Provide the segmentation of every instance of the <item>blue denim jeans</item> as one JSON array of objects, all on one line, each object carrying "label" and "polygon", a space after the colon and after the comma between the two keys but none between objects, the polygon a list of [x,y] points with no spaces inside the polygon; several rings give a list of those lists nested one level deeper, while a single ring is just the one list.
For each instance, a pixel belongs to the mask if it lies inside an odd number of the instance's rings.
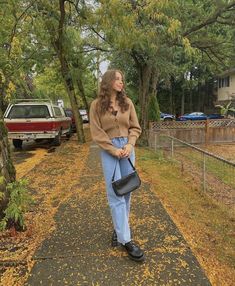
[{"label": "blue denim jeans", "polygon": [[[127,158],[123,158],[119,160],[118,158],[111,155],[107,151],[101,150],[101,156],[102,166],[106,184],[106,191],[109,204],[111,212],[113,224],[117,234],[118,242],[124,244],[130,241],[131,239],[129,223],[130,203],[131,194],[130,193],[124,196],[116,196],[116,195],[112,187],[112,178],[116,164],[115,176],[115,180],[119,179],[123,176],[130,174],[133,170]],[[112,139],[112,142],[115,147],[120,148],[127,144],[128,141],[127,137],[118,137]],[[134,149],[130,156],[130,158],[134,166],[135,156]]]}]

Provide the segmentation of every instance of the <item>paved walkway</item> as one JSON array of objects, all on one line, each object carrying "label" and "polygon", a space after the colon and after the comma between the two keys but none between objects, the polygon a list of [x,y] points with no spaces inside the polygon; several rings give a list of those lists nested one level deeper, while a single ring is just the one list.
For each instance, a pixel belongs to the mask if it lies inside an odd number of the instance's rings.
[{"label": "paved walkway", "polygon": [[[91,145],[87,164],[80,182],[75,187],[78,191],[66,203],[60,206],[56,216],[57,228],[50,238],[44,241],[35,254],[36,262],[26,285],[47,285],[105,285],[109,286],[124,285],[128,286],[139,285],[183,285],[187,286],[194,285],[202,286],[211,285],[183,237],[169,216],[156,196],[150,190],[149,183],[143,183],[141,189],[132,195],[132,203],[131,226],[134,239],[142,246],[146,254],[146,262],[139,264],[130,260],[122,249],[110,247],[112,228],[111,219],[104,189],[104,185],[97,146]],[[78,156],[77,160],[83,160]]]}]

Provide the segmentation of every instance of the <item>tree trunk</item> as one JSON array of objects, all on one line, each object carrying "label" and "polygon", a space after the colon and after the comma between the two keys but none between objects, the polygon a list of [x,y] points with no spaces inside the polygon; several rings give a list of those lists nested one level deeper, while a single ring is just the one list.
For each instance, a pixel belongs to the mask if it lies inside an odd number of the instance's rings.
[{"label": "tree trunk", "polygon": [[89,108],[88,103],[86,98],[85,93],[84,87],[82,81],[80,77],[78,77],[77,80],[77,85],[82,99],[84,106],[87,111],[89,111]]},{"label": "tree trunk", "polygon": [[61,66],[61,70],[62,76],[65,82],[66,87],[69,97],[74,116],[76,126],[78,141],[79,143],[83,143],[85,142],[85,138],[83,130],[83,124],[82,119],[78,111],[79,110],[79,106],[77,101],[72,78],[67,61],[64,56],[62,52],[58,49],[58,55]]},{"label": "tree trunk", "polygon": [[63,44],[64,38],[64,33],[65,9],[64,4],[65,0],[59,0],[60,10],[60,17],[59,22],[58,37],[53,43],[59,59],[61,67],[61,70],[62,76],[65,82],[66,87],[69,97],[72,109],[74,114],[75,124],[76,124],[78,141],[80,143],[84,143],[85,141],[85,136],[84,136],[82,119],[78,111],[79,107],[77,101],[72,77],[67,60],[65,56],[64,48]]},{"label": "tree trunk", "polygon": [[8,144],[7,130],[4,123],[2,115],[2,113],[0,110],[0,193],[3,193],[3,196],[0,196],[0,220],[4,215],[4,211],[8,203],[9,199],[9,193],[6,188],[7,184],[16,180],[16,172],[14,166],[12,162],[10,150],[9,143]]},{"label": "tree trunk", "polygon": [[0,112],[4,112],[4,97],[3,88],[0,88]]},{"label": "tree trunk", "polygon": [[[64,46],[64,32],[65,12],[65,8],[64,6],[65,0],[59,0],[60,17],[59,20],[59,27],[55,29],[55,27],[49,22],[45,19],[45,24],[50,35],[52,45],[54,48],[60,63],[60,67],[62,76],[64,80],[65,85],[69,98],[71,106],[73,111],[77,133],[78,143],[85,143],[85,138],[83,130],[83,126],[82,119],[78,111],[79,107],[76,96],[72,77],[68,62],[65,55]],[[44,7],[40,5],[40,9],[44,12]],[[54,36],[57,35],[57,38]]]},{"label": "tree trunk", "polygon": [[140,65],[138,66],[139,70],[139,94],[140,112],[140,116],[139,121],[140,119],[140,125],[142,129],[142,133],[140,137],[139,141],[141,145],[147,145],[148,143],[148,127],[149,129],[148,122],[148,109],[149,91],[150,87],[151,71],[151,67],[147,64],[143,64],[145,65]]},{"label": "tree trunk", "polygon": [[193,110],[193,90],[192,83],[193,85],[192,80],[192,73],[190,73],[190,82],[189,97],[189,109],[191,113]]},{"label": "tree trunk", "polygon": [[185,112],[185,90],[183,86],[182,90],[181,103],[181,114],[182,116]]},{"label": "tree trunk", "polygon": [[157,90],[158,76],[156,69],[152,69],[151,77],[151,81],[149,89],[149,94],[150,96],[154,96],[156,98],[157,108],[156,112],[157,114],[157,120],[160,121],[160,110],[158,102],[157,94]]},{"label": "tree trunk", "polygon": [[203,108],[204,108],[201,103],[202,93],[201,83],[198,81],[197,90],[198,95],[197,100],[198,101],[197,104],[197,110],[200,111],[204,111]]},{"label": "tree trunk", "polygon": [[173,93],[174,79],[171,75],[170,84],[170,113],[173,114],[174,112],[174,104]]},{"label": "tree trunk", "polygon": [[5,99],[6,97],[6,89],[8,84],[8,80],[5,81],[5,83],[2,83],[1,74],[0,77],[0,87],[1,85],[0,90],[0,112],[2,112],[2,115],[6,109],[8,104],[7,103]]}]

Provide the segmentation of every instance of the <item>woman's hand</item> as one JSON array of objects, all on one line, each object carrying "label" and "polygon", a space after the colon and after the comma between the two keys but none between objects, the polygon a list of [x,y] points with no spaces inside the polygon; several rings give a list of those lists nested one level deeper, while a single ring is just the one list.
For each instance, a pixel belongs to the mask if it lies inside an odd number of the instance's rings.
[{"label": "woman's hand", "polygon": [[126,157],[130,157],[130,155],[133,149],[133,146],[129,143],[127,143],[123,148],[123,155],[122,153],[123,158]]},{"label": "woman's hand", "polygon": [[116,149],[116,155],[115,153],[116,157],[120,158],[124,158],[123,157],[124,150],[122,149]]}]

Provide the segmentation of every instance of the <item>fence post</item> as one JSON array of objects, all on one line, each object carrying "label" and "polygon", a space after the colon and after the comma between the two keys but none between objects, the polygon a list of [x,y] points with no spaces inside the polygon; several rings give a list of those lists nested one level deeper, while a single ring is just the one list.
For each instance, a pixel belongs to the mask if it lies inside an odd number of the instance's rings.
[{"label": "fence post", "polygon": [[173,159],[174,153],[174,140],[172,137],[171,142],[171,156]]},{"label": "fence post", "polygon": [[206,191],[206,157],[204,153],[203,154],[203,191]]},{"label": "fence post", "polygon": [[209,139],[208,141],[209,135],[209,121],[207,118],[205,121],[205,144],[208,144]]},{"label": "fence post", "polygon": [[154,133],[154,150],[156,153],[157,145],[157,135],[158,134]]}]

